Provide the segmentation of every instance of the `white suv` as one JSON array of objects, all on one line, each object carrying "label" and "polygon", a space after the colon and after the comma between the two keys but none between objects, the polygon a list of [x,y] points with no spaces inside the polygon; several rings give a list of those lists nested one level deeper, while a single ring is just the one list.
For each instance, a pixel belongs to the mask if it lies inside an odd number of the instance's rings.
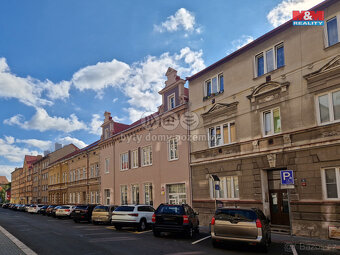
[{"label": "white suv", "polygon": [[117,230],[119,230],[123,227],[137,227],[138,231],[142,231],[146,230],[147,226],[152,224],[152,214],[153,216],[155,210],[152,206],[148,205],[124,205],[116,208],[112,213],[111,224],[114,225]]},{"label": "white suv", "polygon": [[33,204],[28,207],[28,211],[29,213],[33,213],[37,214],[42,207],[44,205],[39,205],[41,204],[37,205]]}]

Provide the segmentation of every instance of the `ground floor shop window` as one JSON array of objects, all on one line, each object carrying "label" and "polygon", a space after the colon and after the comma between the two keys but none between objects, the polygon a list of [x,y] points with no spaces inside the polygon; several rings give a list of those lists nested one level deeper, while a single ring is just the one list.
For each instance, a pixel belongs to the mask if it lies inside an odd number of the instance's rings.
[{"label": "ground floor shop window", "polygon": [[184,182],[183,184],[175,184],[167,185],[167,200],[169,204],[185,204],[187,199],[186,196],[186,190]]},{"label": "ground floor shop window", "polygon": [[230,199],[239,198],[239,191],[238,176],[229,176],[225,177],[219,177],[220,181],[214,181],[211,177],[209,182],[210,190],[210,196],[212,199],[217,198],[226,199]]},{"label": "ground floor shop window", "polygon": [[152,191],[153,191],[152,187],[152,183],[148,183],[144,184],[144,190],[145,196],[144,194],[145,204],[149,205],[153,205],[153,195]]},{"label": "ground floor shop window", "polygon": [[334,167],[332,168],[328,168],[322,169],[322,180],[323,184],[324,198],[327,199],[331,199],[336,200],[340,199],[340,167]]},{"label": "ground floor shop window", "polygon": [[121,199],[121,205],[125,205],[128,204],[127,199],[127,185],[123,185],[120,187]]},{"label": "ground floor shop window", "polygon": [[139,204],[139,185],[133,185],[131,186],[132,198],[132,204]]}]

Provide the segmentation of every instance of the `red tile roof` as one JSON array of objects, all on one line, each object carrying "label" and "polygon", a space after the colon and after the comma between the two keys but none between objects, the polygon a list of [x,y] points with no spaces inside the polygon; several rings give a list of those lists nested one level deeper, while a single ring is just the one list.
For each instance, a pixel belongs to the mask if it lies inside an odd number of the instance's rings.
[{"label": "red tile roof", "polygon": [[5,177],[7,176],[0,176],[0,185],[8,184],[9,182],[7,178]]},{"label": "red tile roof", "polygon": [[118,133],[128,128],[130,125],[125,124],[117,122],[114,121],[114,129],[113,133]]}]

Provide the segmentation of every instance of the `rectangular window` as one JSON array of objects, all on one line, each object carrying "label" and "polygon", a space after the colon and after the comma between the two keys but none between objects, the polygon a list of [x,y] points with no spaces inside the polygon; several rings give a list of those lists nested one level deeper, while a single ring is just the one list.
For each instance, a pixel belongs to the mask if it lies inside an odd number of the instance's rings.
[{"label": "rectangular window", "polygon": [[233,143],[236,141],[236,135],[235,124],[234,122],[230,122],[228,123],[227,123],[210,128],[209,129],[209,146],[212,147]]},{"label": "rectangular window", "polygon": [[137,168],[138,166],[138,150],[134,150],[133,152],[132,150],[132,168]]},{"label": "rectangular window", "polygon": [[152,148],[151,146],[147,146],[142,148],[142,165],[145,166],[152,165]]},{"label": "rectangular window", "polygon": [[147,205],[153,205],[153,198],[152,187],[152,183],[148,183],[144,184],[144,203]]},{"label": "rectangular window", "polygon": [[330,92],[326,94],[318,96],[318,108],[319,114],[318,112],[319,118],[319,122],[322,123],[329,123],[333,122],[338,121],[340,120],[340,90],[337,91],[331,92]]},{"label": "rectangular window", "polygon": [[127,199],[127,185],[123,185],[120,187],[121,195],[121,205],[125,205],[128,204]]},{"label": "rectangular window", "polygon": [[205,80],[204,95],[205,97],[209,97],[213,94],[216,94],[224,91],[224,79],[223,74],[220,74],[213,77],[206,81]]},{"label": "rectangular window", "polygon": [[322,169],[322,176],[324,191],[324,195],[325,199],[340,199],[340,168],[338,167],[334,167],[336,168],[332,168]]},{"label": "rectangular window", "polygon": [[139,185],[133,185],[131,186],[132,198],[132,204],[139,204]]},{"label": "rectangular window", "polygon": [[279,108],[275,108],[277,109],[272,109],[263,113],[263,132],[265,136],[276,134],[281,132],[281,125],[280,112]]},{"label": "rectangular window", "polygon": [[105,159],[105,173],[109,173],[109,159],[107,159],[109,158]]},{"label": "rectangular window", "polygon": [[128,152],[126,153],[121,154],[121,170],[125,170],[129,169],[129,160],[128,156],[129,156]]},{"label": "rectangular window", "polygon": [[90,203],[92,204],[96,203],[94,201],[94,192],[91,191],[90,194]]},{"label": "rectangular window", "polygon": [[95,176],[98,177],[99,175],[99,164],[97,163],[95,167],[96,167]]},{"label": "rectangular window", "polygon": [[168,102],[168,109],[170,110],[174,108],[175,108],[175,95],[174,94],[170,96],[169,95]]},{"label": "rectangular window", "polygon": [[105,200],[105,205],[110,205],[110,189],[106,189],[104,190]]},{"label": "rectangular window", "polygon": [[[220,178],[220,181],[214,181],[211,177],[209,182],[210,190],[210,194],[212,199],[216,198],[225,199],[234,199],[239,198],[239,189],[238,176],[228,176]],[[218,189],[216,188],[218,185]]]},{"label": "rectangular window", "polygon": [[100,203],[100,194],[97,190],[95,193],[95,203],[98,204]]},{"label": "rectangular window", "polygon": [[83,179],[86,179],[86,168],[84,166],[83,171]]},{"label": "rectangular window", "polygon": [[262,52],[255,56],[255,65],[256,69],[255,71],[256,77],[258,77],[284,66],[285,62],[284,57],[284,44],[280,43]]},{"label": "rectangular window", "polygon": [[337,17],[335,17],[327,21],[327,32],[328,46],[331,46],[339,42],[338,32]]},{"label": "rectangular window", "polygon": [[93,178],[94,176],[94,167],[92,164],[90,172],[90,177]]},{"label": "rectangular window", "polygon": [[168,156],[169,160],[173,160],[178,159],[178,143],[177,138],[171,138],[168,142]]}]

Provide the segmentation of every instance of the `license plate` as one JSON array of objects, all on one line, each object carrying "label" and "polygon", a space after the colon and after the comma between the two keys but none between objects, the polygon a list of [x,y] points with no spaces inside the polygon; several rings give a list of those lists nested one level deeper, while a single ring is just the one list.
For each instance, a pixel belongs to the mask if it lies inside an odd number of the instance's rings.
[{"label": "license plate", "polygon": [[79,213],[81,212],[78,210],[74,212]]}]

